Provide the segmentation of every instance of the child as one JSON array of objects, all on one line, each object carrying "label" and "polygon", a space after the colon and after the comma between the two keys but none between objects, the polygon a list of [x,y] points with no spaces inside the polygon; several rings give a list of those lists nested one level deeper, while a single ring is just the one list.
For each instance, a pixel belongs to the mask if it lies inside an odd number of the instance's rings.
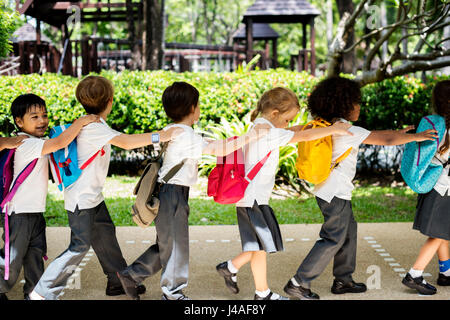
[{"label": "child", "polygon": [[72,126],[60,136],[53,139],[44,140],[43,138],[49,124],[45,101],[34,94],[24,94],[14,100],[11,107],[11,112],[16,125],[20,130],[19,135],[26,138],[17,149],[14,156],[14,180],[18,175],[32,160],[39,159],[35,167],[19,188],[11,202],[2,209],[7,210],[10,215],[8,220],[10,231],[10,260],[9,280],[4,280],[5,270],[5,253],[3,249],[0,259],[0,292],[3,299],[7,299],[6,294],[14,285],[20,273],[22,266],[24,267],[25,284],[23,289],[26,300],[37,283],[44,270],[43,258],[46,254],[45,221],[43,215],[45,211],[48,182],[48,161],[46,155],[68,145],[76,136],[84,125],[99,120],[95,115],[85,116],[75,120]]},{"label": "child", "polygon": [[[322,273],[330,261],[334,258],[333,273],[335,279],[330,291],[334,294],[366,292],[367,287],[362,283],[355,283],[352,278],[356,263],[357,233],[357,225],[353,215],[351,200],[353,186],[352,181],[355,175],[358,151],[359,145],[363,143],[375,145],[399,145],[414,141],[433,140],[436,136],[436,131],[430,131],[414,134],[406,134],[409,129],[397,131],[387,130],[371,132],[361,127],[353,126],[349,129],[354,136],[333,136],[332,160],[334,161],[352,147],[350,154],[335,168],[324,182],[315,186],[313,193],[324,217],[324,221],[320,233],[321,238],[315,244],[298,269],[296,275],[284,286],[284,291],[290,295],[302,299],[319,299],[319,296],[310,290],[310,283]],[[308,101],[308,108],[313,117],[319,117],[331,123],[338,121],[357,121],[359,117],[361,94],[359,85],[353,80],[337,77],[323,80],[316,87],[311,94]]]},{"label": "child", "polygon": [[[341,123],[325,128],[301,131],[302,126],[286,128],[296,115],[300,108],[297,96],[289,89],[278,87],[264,93],[257,105],[257,109],[252,112],[251,119],[256,124],[268,124],[271,129],[266,136],[244,147],[244,161],[247,174],[254,166],[270,152],[270,156],[246,189],[244,197],[236,204],[237,216],[243,252],[231,260],[217,264],[216,269],[220,275],[224,277],[226,286],[234,293],[239,293],[236,277],[238,270],[245,264],[250,262],[255,284],[254,300],[288,300],[287,298],[271,291],[267,283],[266,268],[266,260],[267,252],[271,253],[284,250],[278,223],[275,214],[269,205],[269,201],[274,185],[279,159],[279,147],[291,143],[295,143],[300,141],[313,140],[333,134],[349,134],[347,130],[351,125]],[[261,117],[256,118],[260,113]]]},{"label": "child", "polygon": [[[114,225],[104,201],[102,191],[107,175],[110,160],[111,144],[120,148],[129,149],[142,147],[152,143],[152,134],[162,141],[169,141],[176,130],[131,135],[123,134],[112,129],[107,125],[106,120],[112,109],[114,89],[111,82],[104,77],[96,76],[88,76],[79,83],[76,89],[77,100],[81,103],[87,113],[99,115],[100,123],[92,123],[83,128],[77,138],[78,165],[84,164],[94,153],[101,152],[82,172],[79,178],[68,188],[64,192],[65,208],[68,213],[68,218],[71,231],[71,239],[69,247],[49,265],[30,296],[31,299],[57,299],[69,279],[88,251],[91,244],[108,279],[106,295],[114,295],[125,294],[115,273],[127,266],[124,259],[116,237]],[[139,286],[141,292],[145,292],[145,287]]]},{"label": "child", "polygon": [[[157,236],[156,243],[147,250],[132,264],[118,274],[127,294],[135,300],[140,300],[135,285],[162,269],[160,284],[163,292],[162,300],[190,300],[181,290],[187,286],[189,262],[189,241],[188,224],[189,208],[188,199],[190,186],[196,185],[198,173],[198,162],[201,157],[202,153],[220,156],[224,156],[240,148],[245,144],[260,137],[268,126],[259,126],[247,134],[231,142],[219,141],[207,142],[191,128],[199,120],[200,112],[198,90],[190,84],[183,82],[176,82],[164,90],[162,101],[167,116],[175,122],[164,129],[178,127],[183,129],[183,134],[171,141],[164,156],[163,164],[158,174],[158,181],[162,184],[159,195],[160,201],[160,209],[155,221]],[[184,158],[184,166],[168,181],[163,182],[163,177]]]},{"label": "child", "polygon": [[443,286],[450,286],[450,255],[449,251],[450,229],[450,182],[448,161],[450,154],[450,79],[436,83],[432,93],[432,104],[435,112],[445,118],[447,132],[436,153],[432,162],[436,164],[444,164],[444,168],[442,173],[433,189],[428,194],[419,194],[416,214],[414,222],[413,229],[418,230],[423,234],[429,237],[422,247],[414,264],[401,282],[409,288],[416,289],[420,294],[427,295],[431,295],[436,293],[437,289],[425,281],[422,275],[425,268],[429,263],[437,251],[439,261],[439,266],[440,272],[437,281],[438,285]]},{"label": "child", "polygon": [[1,151],[5,149],[14,149],[20,146],[23,140],[27,138],[26,136],[17,136],[13,137],[0,137],[0,151]]}]

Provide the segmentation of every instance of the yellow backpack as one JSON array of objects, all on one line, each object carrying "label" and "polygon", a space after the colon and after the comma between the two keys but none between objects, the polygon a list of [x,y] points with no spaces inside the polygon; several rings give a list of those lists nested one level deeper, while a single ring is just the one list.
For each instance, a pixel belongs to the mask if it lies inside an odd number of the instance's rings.
[{"label": "yellow backpack", "polygon": [[[299,178],[307,181],[313,184],[318,184],[326,180],[335,167],[350,154],[352,148],[349,149],[333,163],[332,160],[332,135],[315,140],[299,142],[298,145],[298,155],[296,163],[296,168],[299,174]],[[304,126],[301,130],[323,127],[327,127],[332,124],[320,118],[317,118]]]}]

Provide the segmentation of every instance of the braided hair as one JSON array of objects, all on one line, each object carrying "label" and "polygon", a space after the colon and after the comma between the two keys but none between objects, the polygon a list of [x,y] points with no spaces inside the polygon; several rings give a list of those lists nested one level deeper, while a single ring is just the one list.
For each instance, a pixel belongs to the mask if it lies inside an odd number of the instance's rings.
[{"label": "braided hair", "polygon": [[450,141],[448,131],[450,128],[450,80],[444,80],[437,83],[434,87],[432,93],[432,105],[435,112],[439,115],[445,118],[447,132],[444,143],[439,150],[439,152],[442,156],[450,147]]}]

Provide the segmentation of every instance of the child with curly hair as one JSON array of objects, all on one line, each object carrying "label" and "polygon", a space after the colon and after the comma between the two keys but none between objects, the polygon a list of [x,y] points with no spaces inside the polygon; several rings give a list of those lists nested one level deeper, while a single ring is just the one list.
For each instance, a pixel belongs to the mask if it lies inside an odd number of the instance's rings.
[{"label": "child with curly hair", "polygon": [[[338,136],[332,135],[332,161],[335,161],[351,147],[351,153],[335,167],[325,181],[315,186],[313,193],[324,218],[320,233],[320,239],[315,244],[298,269],[296,274],[289,280],[284,289],[287,294],[305,300],[317,300],[320,296],[310,290],[310,283],[323,272],[334,257],[333,274],[335,278],[331,290],[332,294],[355,293],[361,293],[367,290],[365,284],[355,282],[352,277],[356,264],[357,232],[357,224],[353,215],[351,199],[354,186],[352,182],[356,172],[357,157],[360,144],[383,145],[399,145],[414,141],[433,140],[436,136],[436,132],[432,130],[414,134],[405,133],[412,128],[396,131],[392,130],[370,131],[358,126],[352,126],[349,130],[354,135]],[[334,77],[323,80],[315,87],[308,100],[308,109],[311,115],[332,123],[339,121],[348,122],[358,120],[360,113],[361,92],[358,83],[352,80],[338,77]]]}]

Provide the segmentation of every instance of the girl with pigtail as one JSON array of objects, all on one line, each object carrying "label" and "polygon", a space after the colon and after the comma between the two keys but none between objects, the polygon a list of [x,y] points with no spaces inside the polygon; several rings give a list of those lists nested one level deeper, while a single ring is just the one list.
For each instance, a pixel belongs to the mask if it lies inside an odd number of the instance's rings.
[{"label": "girl with pigtail", "polygon": [[449,166],[448,162],[450,154],[450,80],[445,80],[437,83],[433,89],[432,96],[432,104],[435,113],[445,118],[445,124],[446,128],[445,137],[441,142],[439,147],[432,162],[443,165],[444,169],[435,186],[429,193],[418,195],[418,201],[416,214],[414,222],[413,229],[418,230],[429,238],[422,247],[414,264],[402,281],[403,284],[410,288],[416,289],[420,294],[431,295],[436,293],[437,289],[423,279],[423,271],[437,252],[439,262],[439,266],[440,272],[436,283],[441,286],[450,286],[450,252],[449,248],[450,232],[450,185]]},{"label": "girl with pigtail", "polygon": [[[275,177],[278,170],[279,154],[279,148],[284,145],[301,141],[315,140],[332,134],[343,135],[353,135],[347,130],[351,125],[340,122],[326,128],[310,129],[301,131],[303,126],[288,127],[290,122],[294,119],[300,108],[298,98],[295,93],[286,88],[278,87],[265,92],[261,97],[256,108],[251,115],[251,119],[254,125],[265,124],[270,126],[269,132],[263,137],[250,143],[243,148],[246,176],[257,165],[263,163],[261,168],[248,185],[243,198],[236,203],[237,217],[242,247],[242,252],[232,259],[221,263],[216,266],[217,272],[224,278],[226,286],[232,293],[237,294],[239,290],[237,283],[237,273],[243,265],[250,263],[255,285],[254,300],[287,300],[289,299],[271,291],[267,282],[267,253],[272,253],[284,250],[279,226],[274,212],[269,205],[269,201],[275,181]],[[266,158],[265,162],[260,161]]]}]

